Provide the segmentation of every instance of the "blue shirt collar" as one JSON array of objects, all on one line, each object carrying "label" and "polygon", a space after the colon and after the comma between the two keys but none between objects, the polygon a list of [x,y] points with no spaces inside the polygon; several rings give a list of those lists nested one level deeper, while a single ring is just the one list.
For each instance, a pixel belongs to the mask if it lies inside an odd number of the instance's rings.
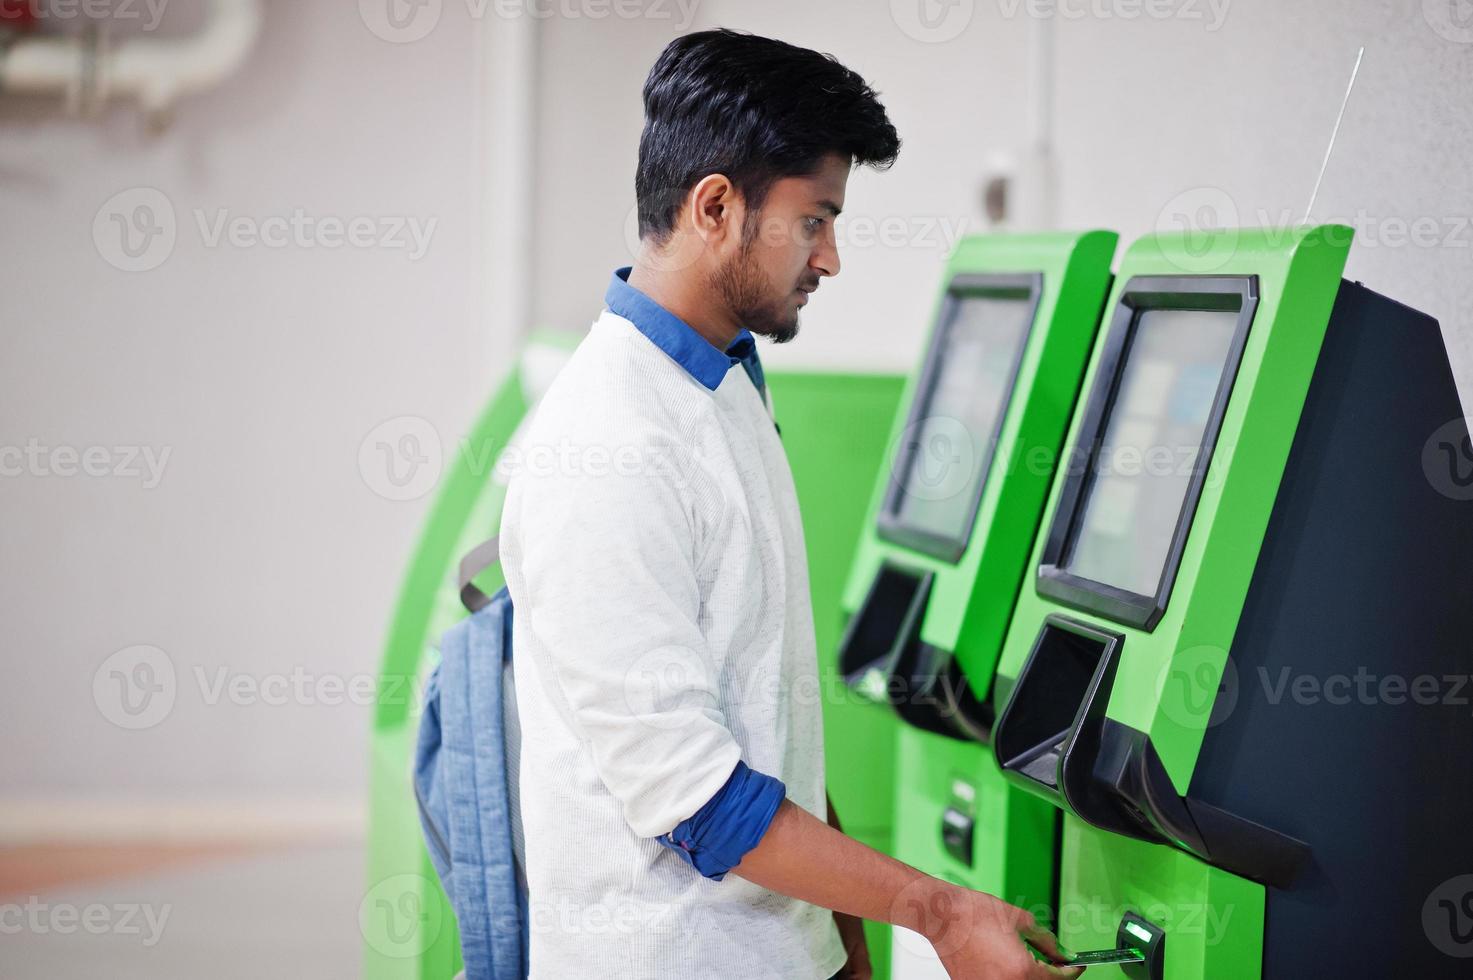
[{"label": "blue shirt collar", "polygon": [[755,340],[748,330],[742,329],[733,342],[724,352],[712,345],[693,328],[627,282],[631,266],[615,270],[605,297],[606,305],[611,312],[629,321],[645,336],[704,386],[714,392],[731,367],[739,363],[750,362],[759,373],[760,367],[755,356]]}]

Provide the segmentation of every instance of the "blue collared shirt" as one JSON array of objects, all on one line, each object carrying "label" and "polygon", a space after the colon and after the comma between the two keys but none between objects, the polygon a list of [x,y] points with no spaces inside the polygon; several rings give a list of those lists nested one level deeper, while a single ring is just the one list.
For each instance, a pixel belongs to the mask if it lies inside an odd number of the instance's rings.
[{"label": "blue collared shirt", "polygon": [[615,271],[604,298],[609,311],[630,321],[638,330],[705,387],[714,392],[732,366],[741,364],[766,405],[765,379],[753,335],[744,328],[724,352],[714,346],[692,327],[643,292],[627,283],[632,267],[622,267]]}]

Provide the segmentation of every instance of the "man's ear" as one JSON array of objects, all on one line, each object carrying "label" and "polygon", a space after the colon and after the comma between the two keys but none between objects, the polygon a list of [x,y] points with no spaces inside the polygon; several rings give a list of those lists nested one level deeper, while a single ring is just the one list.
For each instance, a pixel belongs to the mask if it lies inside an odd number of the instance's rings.
[{"label": "man's ear", "polygon": [[688,198],[690,219],[693,230],[708,246],[714,248],[732,240],[739,240],[745,210],[744,203],[729,178],[719,173],[706,176],[693,187]]}]

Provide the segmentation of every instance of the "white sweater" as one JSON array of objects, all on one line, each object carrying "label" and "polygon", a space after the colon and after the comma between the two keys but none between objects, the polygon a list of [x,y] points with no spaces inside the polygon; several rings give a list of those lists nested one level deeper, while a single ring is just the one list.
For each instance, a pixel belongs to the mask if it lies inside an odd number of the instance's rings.
[{"label": "white sweater", "polygon": [[712,392],[624,319],[605,311],[547,392],[520,445],[502,519],[501,558],[514,605],[514,671],[521,728],[520,793],[529,887],[531,980],[592,976],[660,980],[699,978],[826,980],[844,965],[844,952],[830,911],[773,893],[733,875],[709,881],[655,839],[692,815],[722,787],[738,760],[785,783],[789,799],[822,819],[826,816],[821,699],[804,542],[791,472],[771,419],[745,371],[734,367]]}]

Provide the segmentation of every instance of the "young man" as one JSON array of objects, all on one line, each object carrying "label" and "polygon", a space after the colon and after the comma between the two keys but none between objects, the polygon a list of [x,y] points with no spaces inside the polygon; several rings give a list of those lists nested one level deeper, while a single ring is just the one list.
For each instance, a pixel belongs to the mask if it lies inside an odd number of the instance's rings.
[{"label": "young man", "polygon": [[791,475],[768,406],[753,334],[781,343],[797,336],[799,312],[821,281],[840,272],[833,229],[852,166],[893,163],[900,142],[875,94],[858,75],[824,55],[765,38],[713,30],[678,38],[665,49],[647,78],[636,187],[642,248],[634,267],[614,273],[602,314],[547,393],[524,439],[525,466],[511,481],[502,524],[502,561],[515,607],[515,683],[523,733],[519,786],[529,890],[531,975],[536,980],[591,976],[668,980],[692,978],[867,978],[871,971],[859,920],[895,923],[929,937],[952,978],[1038,978],[1076,975],[1035,961],[1024,940],[1054,956],[1054,939],[1026,913],[994,898],[934,879],[844,836],[826,799],[817,664],[803,537]]}]

